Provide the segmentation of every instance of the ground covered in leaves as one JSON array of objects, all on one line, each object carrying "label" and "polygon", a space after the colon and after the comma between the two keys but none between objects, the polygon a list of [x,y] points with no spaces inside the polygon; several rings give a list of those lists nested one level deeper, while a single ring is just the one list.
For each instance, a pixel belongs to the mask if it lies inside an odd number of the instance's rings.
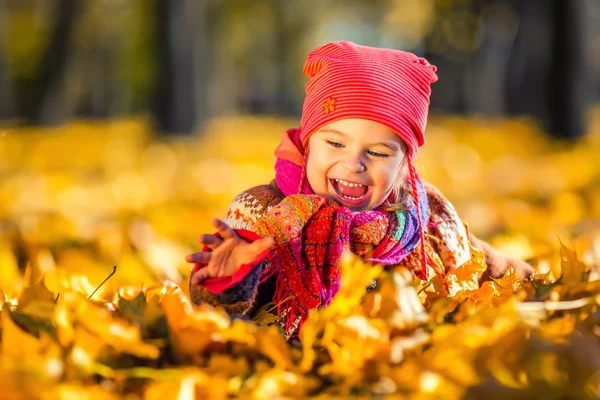
[{"label": "ground covered in leaves", "polygon": [[[2,398],[37,398],[218,399],[232,397],[264,399],[305,397],[324,398],[596,398],[600,393],[600,262],[600,123],[594,121],[589,135],[574,145],[550,140],[527,121],[487,121],[440,118],[429,123],[427,144],[417,162],[421,175],[441,188],[474,232],[510,254],[529,260],[537,270],[533,280],[521,281],[511,269],[503,278],[481,284],[478,280],[485,268],[481,253],[473,248],[471,260],[444,278],[425,283],[416,281],[404,270],[392,274],[348,256],[343,262],[342,289],[330,306],[311,315],[302,332],[300,345],[286,344],[265,308],[254,321],[232,320],[221,310],[207,306],[192,308],[186,290],[189,268],[183,256],[199,248],[194,242],[199,234],[212,231],[208,220],[223,213],[234,195],[252,185],[268,182],[272,178],[273,151],[282,130],[298,122],[245,118],[213,121],[202,136],[162,139],[153,136],[149,126],[139,121],[122,121],[109,124],[78,123],[52,130],[0,129],[0,278],[1,318],[0,377]],[[373,278],[380,281],[375,291],[365,292]]]}]

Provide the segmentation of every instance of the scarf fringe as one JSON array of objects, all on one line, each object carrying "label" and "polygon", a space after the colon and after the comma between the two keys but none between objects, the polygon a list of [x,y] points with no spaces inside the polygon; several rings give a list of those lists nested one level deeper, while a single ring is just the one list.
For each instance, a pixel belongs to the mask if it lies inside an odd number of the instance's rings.
[{"label": "scarf fringe", "polygon": [[409,175],[411,183],[411,189],[417,215],[419,234],[421,246],[421,269],[415,271],[415,275],[420,279],[426,281],[428,280],[428,273],[427,269],[428,259],[425,249],[425,239],[421,213],[421,206],[416,181],[417,183],[418,175],[412,162],[412,159],[409,155],[408,161]]},{"label": "scarf fringe", "polygon": [[[262,284],[272,277],[276,275],[275,288],[275,292],[273,297],[273,301],[276,305],[276,313],[279,319],[285,318],[285,331],[287,335],[291,335],[290,329],[294,328],[294,324],[297,322],[297,329],[299,333],[303,324],[308,316],[308,311],[303,309],[293,294],[283,276],[282,271],[271,264],[263,272],[259,280]],[[321,292],[327,291],[323,287]]]}]

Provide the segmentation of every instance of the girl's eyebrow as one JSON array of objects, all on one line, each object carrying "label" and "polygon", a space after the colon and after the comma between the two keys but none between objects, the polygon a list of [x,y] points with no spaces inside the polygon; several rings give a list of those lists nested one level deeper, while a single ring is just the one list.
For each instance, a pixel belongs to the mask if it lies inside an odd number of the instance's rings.
[{"label": "girl's eyebrow", "polygon": [[346,134],[342,132],[332,128],[324,128],[320,129],[321,132],[328,133],[338,134],[339,135],[346,136]]},{"label": "girl's eyebrow", "polygon": [[397,151],[401,150],[400,149],[395,143],[389,142],[380,142],[382,143],[377,143],[389,148],[392,150]]},{"label": "girl's eyebrow", "polygon": [[[401,150],[400,149],[395,143],[391,142],[377,142],[379,143],[374,143],[374,145],[381,145],[387,147],[392,150],[397,151]],[[331,128],[323,128],[318,131],[325,133],[330,133],[342,136],[347,136],[346,134],[338,130]]]}]

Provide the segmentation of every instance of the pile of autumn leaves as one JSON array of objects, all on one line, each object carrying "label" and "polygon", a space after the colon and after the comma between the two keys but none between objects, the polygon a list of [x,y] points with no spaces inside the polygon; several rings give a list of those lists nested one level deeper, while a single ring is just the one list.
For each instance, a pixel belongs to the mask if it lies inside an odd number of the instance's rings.
[{"label": "pile of autumn leaves", "polygon": [[[117,398],[126,394],[143,398],[218,399],[233,395],[253,398],[363,396],[395,394],[396,398],[455,398],[468,394],[475,397],[506,398],[591,397],[598,393],[600,357],[596,351],[600,326],[600,280],[589,280],[592,272],[568,247],[561,247],[561,278],[552,283],[544,273],[524,282],[511,270],[503,278],[478,285],[478,280],[485,268],[483,254],[473,248],[471,260],[445,277],[448,296],[439,297],[424,286],[414,286],[408,271],[385,272],[348,255],[343,262],[343,282],[341,290],[328,307],[312,314],[302,331],[300,346],[289,345],[270,321],[269,309],[261,310],[254,322],[230,319],[223,311],[207,306],[194,308],[182,290],[170,282],[139,290],[125,289],[110,302],[89,301],[83,293],[67,289],[59,294],[49,292],[34,264],[27,270],[26,285],[16,304],[5,303],[2,310],[2,352],[0,357],[3,396],[10,398],[65,398],[75,394],[81,398]],[[376,291],[368,292],[355,288],[366,288],[374,278],[380,280]]]},{"label": "pile of autumn leaves", "polygon": [[[253,321],[229,318],[223,311],[209,306],[193,307],[188,300],[185,276],[176,271],[187,268],[182,257],[195,247],[178,248],[176,244],[203,232],[204,228],[185,222],[204,218],[212,198],[227,202],[232,196],[219,173],[238,177],[245,187],[250,175],[270,174],[271,159],[255,169],[218,160],[214,154],[226,154],[242,163],[261,158],[251,152],[268,152],[272,143],[232,147],[246,136],[226,137],[229,128],[193,147],[188,143],[158,143],[128,126],[80,133],[93,127],[82,125],[46,138],[27,160],[25,150],[41,139],[36,134],[0,139],[0,152],[9,149],[0,160],[0,223],[0,291],[1,306],[0,398],[70,398],[217,399],[233,397],[264,399],[309,397],[406,398],[596,398],[600,393],[600,322],[600,237],[593,209],[570,207],[573,198],[600,199],[598,171],[579,169],[571,180],[567,161],[594,154],[600,145],[584,146],[567,159],[567,153],[554,153],[560,168],[554,171],[559,186],[540,185],[534,191],[548,197],[551,206],[538,202],[540,212],[528,210],[530,216],[544,215],[542,207],[554,210],[563,230],[573,229],[564,210],[578,210],[581,225],[578,240],[564,239],[545,253],[536,250],[530,260],[538,271],[532,280],[523,281],[511,270],[501,279],[480,283],[485,266],[482,253],[473,248],[471,260],[442,278],[434,276],[430,282],[415,281],[407,271],[388,272],[347,255],[342,264],[342,288],[328,307],[312,314],[302,330],[300,343],[287,343],[273,322],[272,305],[262,308]],[[444,157],[449,166],[464,165],[463,172],[482,164],[476,157]],[[453,149],[449,132],[433,133],[431,145]],[[497,221],[520,210],[499,204]],[[73,158],[66,160],[57,149],[69,145],[74,147]],[[457,155],[472,154],[473,150],[454,144]],[[477,175],[450,177],[463,183]],[[111,274],[107,259],[117,263],[115,275]],[[374,279],[378,280],[376,291],[365,291]],[[208,155],[197,158],[195,149],[202,149]],[[538,182],[534,170],[530,167],[531,182]],[[504,163],[510,166],[520,159],[514,157]],[[190,177],[199,177],[197,184],[189,184]],[[85,175],[84,169],[103,172]],[[489,190],[510,190],[500,185]],[[109,277],[95,294],[96,286]],[[440,126],[453,132],[449,123]],[[494,131],[489,137],[501,141]]]}]

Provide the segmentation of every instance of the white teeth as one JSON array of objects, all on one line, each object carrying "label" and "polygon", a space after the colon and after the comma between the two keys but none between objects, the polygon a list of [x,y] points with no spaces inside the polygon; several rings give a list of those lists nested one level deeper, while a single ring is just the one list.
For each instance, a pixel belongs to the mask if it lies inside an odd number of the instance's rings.
[{"label": "white teeth", "polygon": [[354,187],[359,187],[364,186],[364,185],[356,183],[352,183],[339,179],[335,179],[335,181],[345,186]]},{"label": "white teeth", "polygon": [[[335,179],[333,180],[339,183],[337,184],[341,184],[345,186],[353,187],[357,187],[364,186],[364,185],[356,183],[352,183],[339,179]],[[364,198],[364,195],[359,197],[348,196],[341,193],[337,193],[341,196],[347,199],[352,200],[358,200]]]}]

